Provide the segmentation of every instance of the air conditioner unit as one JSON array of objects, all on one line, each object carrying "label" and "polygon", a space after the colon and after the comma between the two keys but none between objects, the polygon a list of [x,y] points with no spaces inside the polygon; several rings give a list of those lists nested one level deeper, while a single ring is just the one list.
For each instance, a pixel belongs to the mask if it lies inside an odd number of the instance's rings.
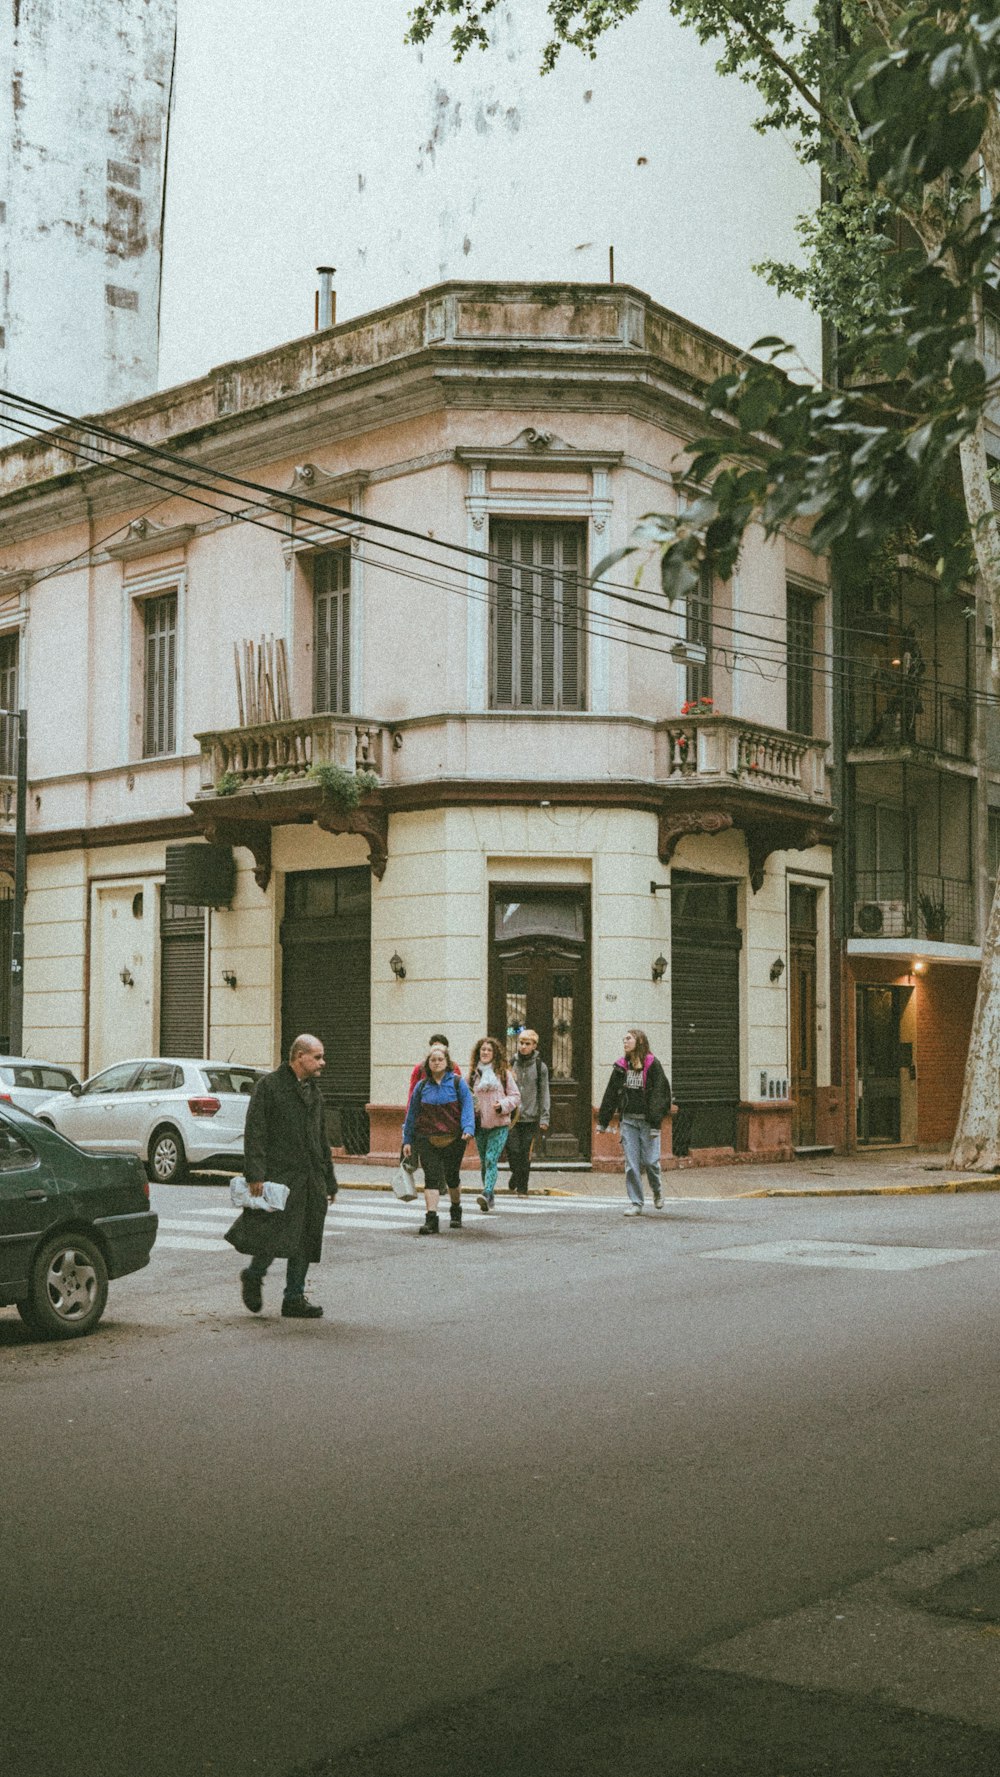
[{"label": "air conditioner unit", "polygon": [[866,937],[903,937],[909,934],[909,915],[907,903],[903,899],[857,902],[854,911],[854,929]]}]

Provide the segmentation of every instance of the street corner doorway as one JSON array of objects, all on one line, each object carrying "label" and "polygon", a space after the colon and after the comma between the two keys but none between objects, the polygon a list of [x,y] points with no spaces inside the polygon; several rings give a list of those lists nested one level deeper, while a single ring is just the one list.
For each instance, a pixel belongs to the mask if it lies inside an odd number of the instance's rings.
[{"label": "street corner doorway", "polygon": [[513,1055],[519,1030],[525,1027],[538,1031],[540,1057],[549,1066],[552,1122],[540,1157],[565,1164],[590,1157],[591,1125],[591,1061],[590,888],[552,888],[496,884],[491,887],[488,1003],[490,1028]]},{"label": "street corner doorway", "polygon": [[857,1138],[859,1145],[895,1145],[915,1140],[914,1002],[912,986],[858,984],[856,991],[856,1068]]}]

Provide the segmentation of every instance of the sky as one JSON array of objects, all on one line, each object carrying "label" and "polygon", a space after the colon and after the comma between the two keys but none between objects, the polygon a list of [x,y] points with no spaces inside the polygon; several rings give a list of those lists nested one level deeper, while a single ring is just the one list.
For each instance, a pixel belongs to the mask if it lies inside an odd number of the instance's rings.
[{"label": "sky", "polygon": [[607,281],[609,246],[614,245],[616,280],[633,283],[676,312],[742,347],[767,331],[793,337],[807,362],[818,366],[819,328],[797,303],[776,297],[750,269],[760,258],[795,256],[794,218],[815,201],[816,187],[784,138],[753,133],[754,97],[738,82],[715,75],[712,54],[653,1],[603,42],[596,61],[566,49],[552,75],[538,73],[545,32],[545,0],[517,0],[501,9],[497,45],[456,67],[445,37],[420,51],[405,45],[406,0],[178,0],[178,40],[167,174],[159,379],[162,388],[311,331],[317,264],[337,266],[338,320],[378,308],[446,278]]}]

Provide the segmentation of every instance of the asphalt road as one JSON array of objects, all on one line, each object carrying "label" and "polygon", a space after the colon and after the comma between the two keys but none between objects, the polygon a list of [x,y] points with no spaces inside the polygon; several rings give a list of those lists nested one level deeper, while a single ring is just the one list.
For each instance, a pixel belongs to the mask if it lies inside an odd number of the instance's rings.
[{"label": "asphalt road", "polygon": [[1000,1773],[1000,1633],[993,1623],[930,1614],[926,1588],[989,1561],[1000,1547],[997,1356],[1000,1197],[682,1203],[626,1221],[619,1201],[502,1203],[489,1219],[469,1204],[462,1233],[416,1239],[420,1215],[381,1195],[345,1191],[330,1215],[327,1257],[309,1284],[327,1311],[321,1323],[281,1321],[276,1274],[258,1320],[240,1306],[221,1190],[205,1185],[158,1190],[161,1236],[148,1271],[114,1284],[104,1325],[91,1339],[55,1346],[30,1343],[11,1309],[0,1312],[0,1585],[4,1623],[0,1707],[2,1764],[19,1777],[237,1777],[577,1773],[786,1777]]}]

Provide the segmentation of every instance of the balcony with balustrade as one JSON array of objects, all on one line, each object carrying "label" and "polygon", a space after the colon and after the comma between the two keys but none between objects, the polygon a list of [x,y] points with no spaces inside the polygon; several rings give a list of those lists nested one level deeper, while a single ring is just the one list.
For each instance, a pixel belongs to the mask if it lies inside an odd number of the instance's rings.
[{"label": "balcony with balustrade", "polygon": [[[658,813],[661,860],[667,862],[684,835],[738,829],[746,835],[754,887],[759,887],[769,852],[826,842],[832,835],[832,814],[826,764],[827,743],[711,712],[658,721],[637,716],[528,710],[452,713],[387,722],[324,713],[201,733],[201,790],[191,805],[207,838],[251,847],[257,860],[258,880],[265,884],[270,872],[270,836],[273,826],[311,820],[332,833],[356,832],[366,837],[373,869],[381,877],[387,858],[389,813],[394,809],[425,807],[443,801],[546,802],[626,803]],[[517,775],[497,781],[496,757],[518,761]]]}]

